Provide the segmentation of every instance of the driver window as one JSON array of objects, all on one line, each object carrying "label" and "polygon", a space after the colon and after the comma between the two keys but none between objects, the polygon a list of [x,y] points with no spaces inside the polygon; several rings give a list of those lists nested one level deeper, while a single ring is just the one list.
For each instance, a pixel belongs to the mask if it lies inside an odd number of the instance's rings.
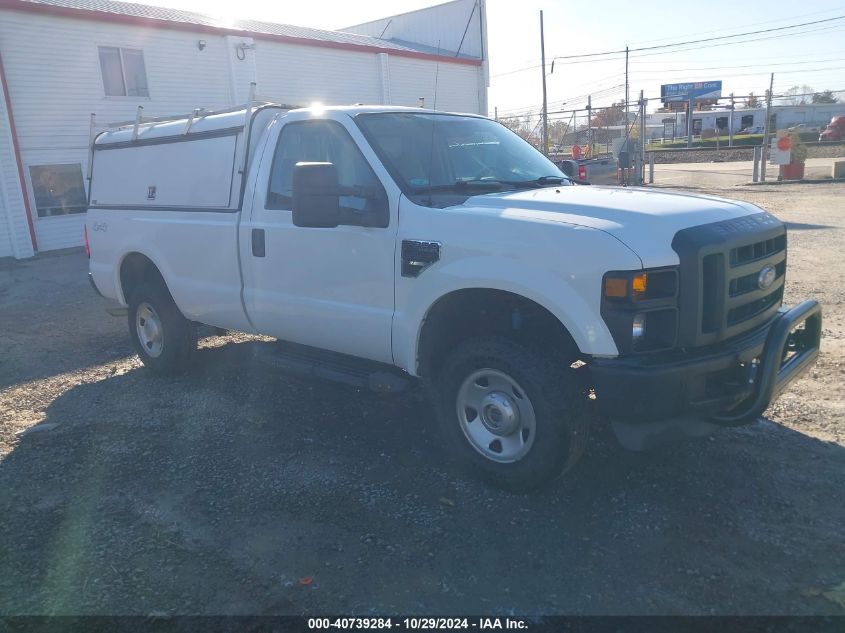
[{"label": "driver window", "polygon": [[388,206],[386,194],[377,177],[346,130],[337,122],[324,120],[320,121],[294,122],[285,125],[281,132],[274,156],[266,205],[267,209],[279,209],[290,210],[292,206],[292,187],[294,166],[299,162],[332,162],[337,170],[340,186],[349,189],[340,198],[341,210],[347,212],[350,218],[345,224],[365,224],[372,226],[372,222],[358,222],[356,218],[362,219],[365,214],[377,213],[383,221],[378,222],[376,226],[388,226]]}]

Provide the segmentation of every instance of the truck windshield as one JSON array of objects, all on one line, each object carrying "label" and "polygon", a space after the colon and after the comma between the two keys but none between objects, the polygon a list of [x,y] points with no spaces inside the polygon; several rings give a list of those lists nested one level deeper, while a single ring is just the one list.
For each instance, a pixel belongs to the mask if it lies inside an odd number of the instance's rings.
[{"label": "truck windshield", "polygon": [[406,194],[433,204],[432,195],[438,194],[467,196],[499,191],[571,184],[565,175],[550,161],[528,143],[499,123],[485,118],[431,113],[394,112],[361,114],[354,119],[388,170]]}]

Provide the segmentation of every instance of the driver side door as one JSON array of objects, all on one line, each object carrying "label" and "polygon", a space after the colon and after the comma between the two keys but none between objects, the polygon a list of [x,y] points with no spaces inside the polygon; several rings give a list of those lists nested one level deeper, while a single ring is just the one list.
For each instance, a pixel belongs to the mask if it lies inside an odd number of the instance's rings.
[{"label": "driver side door", "polygon": [[[256,188],[249,228],[253,236],[253,250],[250,259],[250,273],[245,280],[245,299],[249,315],[257,331],[289,341],[392,364],[391,325],[394,308],[394,248],[397,226],[396,213],[381,181],[347,128],[338,121],[327,119],[306,119],[283,123],[276,143],[265,147],[257,183],[267,183]],[[297,227],[292,222],[292,187],[294,166],[299,162],[329,162],[335,165],[341,185],[352,193],[339,198],[344,219],[341,225],[331,228]],[[261,248],[255,249],[255,235],[261,235]]]}]

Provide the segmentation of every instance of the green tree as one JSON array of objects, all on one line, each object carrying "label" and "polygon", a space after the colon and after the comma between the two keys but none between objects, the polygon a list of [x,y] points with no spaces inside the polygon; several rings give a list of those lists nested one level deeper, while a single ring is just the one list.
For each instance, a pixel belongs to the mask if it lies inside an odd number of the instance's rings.
[{"label": "green tree", "polygon": [[814,93],[812,97],[812,103],[817,104],[832,104],[838,102],[836,98],[833,94],[831,90],[825,90],[825,91]]}]

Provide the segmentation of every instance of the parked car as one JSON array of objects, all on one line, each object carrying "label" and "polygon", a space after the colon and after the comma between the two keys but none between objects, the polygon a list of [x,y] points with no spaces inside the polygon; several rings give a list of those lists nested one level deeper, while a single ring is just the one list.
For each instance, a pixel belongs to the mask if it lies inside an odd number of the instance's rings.
[{"label": "parked car", "polygon": [[833,117],[828,125],[820,134],[819,141],[836,141],[845,140],[845,114]]},{"label": "parked car", "polygon": [[814,126],[801,123],[788,128],[788,131],[792,133],[803,134],[817,134],[821,131],[818,126]]},{"label": "parked car", "polygon": [[186,369],[197,347],[197,324],[269,335],[280,341],[264,360],[284,369],[389,393],[420,384],[430,399],[446,443],[462,460],[505,488],[528,489],[547,482],[572,467],[585,449],[593,406],[608,418],[624,446],[639,449],[675,435],[699,435],[753,421],[818,355],[822,312],[815,300],[782,309],[787,256],[785,225],[764,210],[745,202],[644,190],[576,186],[544,156],[506,128],[484,117],[380,106],[290,110],[267,104],[255,108],[118,128],[98,135],[93,143],[86,237],[94,289],[128,307],[128,332],[143,364],[156,373]]},{"label": "parked car", "polygon": [[739,133],[741,135],[749,135],[764,134],[765,130],[764,126],[750,126],[752,127],[747,127],[740,130]]}]

